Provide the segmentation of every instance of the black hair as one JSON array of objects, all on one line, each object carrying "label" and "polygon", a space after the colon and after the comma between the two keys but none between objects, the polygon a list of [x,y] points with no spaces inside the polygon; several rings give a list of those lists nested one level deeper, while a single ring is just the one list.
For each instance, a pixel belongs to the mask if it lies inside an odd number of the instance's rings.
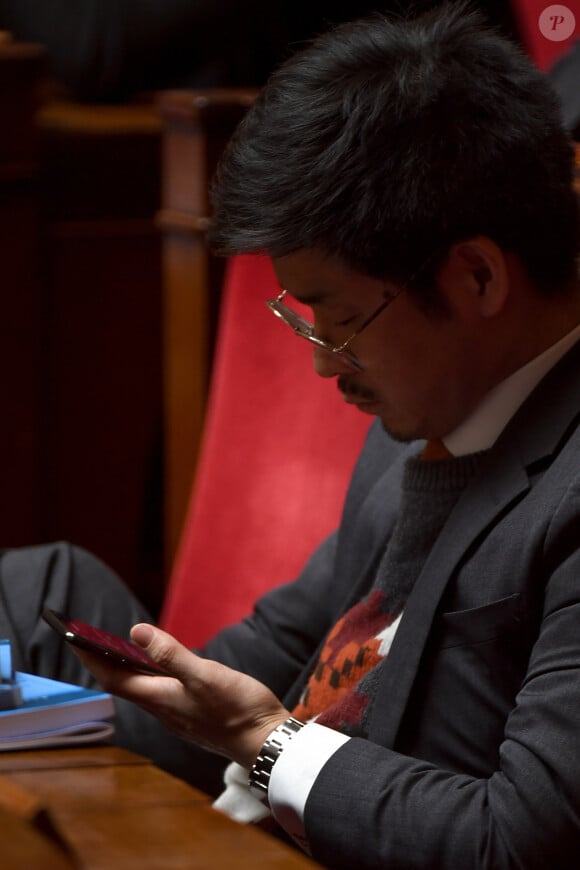
[{"label": "black hair", "polygon": [[275,72],[231,140],[218,169],[212,191],[214,218],[209,240],[218,253],[265,251],[275,258],[303,248],[317,248],[340,259],[349,267],[375,277],[407,282],[423,262],[429,263],[416,283],[417,293],[432,284],[435,271],[452,242],[482,234],[492,239],[505,251],[517,254],[537,289],[548,292],[570,285],[575,275],[579,233],[578,203],[572,188],[573,155],[570,141],[562,126],[558,102],[548,81],[514,44],[486,25],[480,15],[463,2],[449,4],[412,20],[391,20],[382,14],[344,24],[314,41]]}]

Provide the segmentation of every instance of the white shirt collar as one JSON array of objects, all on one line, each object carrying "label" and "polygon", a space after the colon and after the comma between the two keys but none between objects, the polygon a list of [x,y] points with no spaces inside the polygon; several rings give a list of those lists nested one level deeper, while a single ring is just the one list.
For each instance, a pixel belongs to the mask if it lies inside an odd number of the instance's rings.
[{"label": "white shirt collar", "polygon": [[540,381],[548,372],[580,338],[580,324],[553,345],[498,384],[489,392],[471,415],[442,441],[453,456],[460,456],[490,448],[521,405]]}]

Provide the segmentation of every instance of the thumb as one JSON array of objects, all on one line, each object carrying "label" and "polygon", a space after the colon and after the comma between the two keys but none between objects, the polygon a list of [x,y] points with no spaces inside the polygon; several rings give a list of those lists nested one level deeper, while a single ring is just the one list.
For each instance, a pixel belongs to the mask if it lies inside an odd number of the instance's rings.
[{"label": "thumb", "polygon": [[175,638],[166,632],[148,623],[140,623],[131,628],[131,639],[146,652],[149,657],[171,675],[181,679],[187,675],[191,675],[192,661],[193,654]]},{"label": "thumb", "polygon": [[136,625],[132,628],[130,633],[132,640],[144,650],[148,651],[148,647],[154,637],[154,627],[146,623],[141,623]]}]

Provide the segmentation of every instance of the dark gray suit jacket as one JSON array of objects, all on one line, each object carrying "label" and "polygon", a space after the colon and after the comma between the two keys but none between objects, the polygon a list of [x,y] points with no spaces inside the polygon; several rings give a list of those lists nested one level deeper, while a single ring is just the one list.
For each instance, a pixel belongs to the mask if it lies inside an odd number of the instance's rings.
[{"label": "dark gray suit jacket", "polygon": [[[580,347],[576,347],[553,369],[524,404],[486,457],[481,472],[458,501],[427,561],[406,606],[373,707],[369,740],[352,739],[327,762],[315,783],[306,806],[305,823],[315,859],[330,867],[443,868],[577,868],[580,854]],[[263,597],[250,620],[221,633],[205,652],[263,680],[291,707],[296,702],[328,629],[369,588],[397,514],[402,466],[405,456],[419,448],[394,445],[377,425],[371,431],[352,480],[340,528],[312,557],[299,579]]]}]

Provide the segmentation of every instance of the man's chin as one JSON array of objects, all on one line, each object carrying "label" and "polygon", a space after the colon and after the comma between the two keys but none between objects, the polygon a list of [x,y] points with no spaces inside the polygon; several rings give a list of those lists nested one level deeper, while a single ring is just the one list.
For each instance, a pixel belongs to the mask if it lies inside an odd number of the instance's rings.
[{"label": "man's chin", "polygon": [[366,401],[360,400],[352,403],[357,409],[363,413],[374,416],[380,416],[381,406],[379,402],[373,401]]},{"label": "man's chin", "polygon": [[421,435],[412,434],[406,431],[405,431],[393,424],[392,420],[385,420],[383,415],[377,414],[381,422],[382,427],[386,433],[393,440],[399,443],[406,444],[421,438]]},{"label": "man's chin", "polygon": [[385,412],[385,404],[372,397],[365,397],[342,393],[342,397],[345,402],[365,414],[372,416],[378,417],[381,421],[382,426],[386,433],[394,440],[401,443],[409,443],[424,436],[414,432],[410,432],[394,422],[391,416]]}]

